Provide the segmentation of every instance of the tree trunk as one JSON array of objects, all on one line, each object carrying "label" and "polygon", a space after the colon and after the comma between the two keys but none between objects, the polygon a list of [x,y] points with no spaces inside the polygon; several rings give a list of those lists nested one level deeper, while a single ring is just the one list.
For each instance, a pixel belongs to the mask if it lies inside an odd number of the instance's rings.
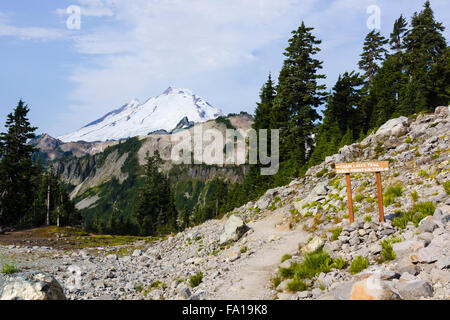
[{"label": "tree trunk", "polygon": [[46,221],[46,225],[49,226],[50,224],[50,189],[49,176],[48,178],[48,183],[47,200],[47,210]]}]

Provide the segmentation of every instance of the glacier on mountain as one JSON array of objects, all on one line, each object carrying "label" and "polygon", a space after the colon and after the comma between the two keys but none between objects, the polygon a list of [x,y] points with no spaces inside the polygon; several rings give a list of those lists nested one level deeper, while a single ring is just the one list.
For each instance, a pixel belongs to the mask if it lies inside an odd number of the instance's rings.
[{"label": "glacier on mountain", "polygon": [[165,130],[170,131],[178,126],[183,119],[196,123],[208,121],[224,115],[221,110],[212,106],[202,98],[194,94],[189,89],[183,89],[170,87],[160,95],[152,98],[143,103],[135,99],[97,120],[90,123],[77,131],[58,137],[58,139],[64,142],[84,141],[89,142],[116,140],[125,139],[130,137],[146,135],[152,132]]}]

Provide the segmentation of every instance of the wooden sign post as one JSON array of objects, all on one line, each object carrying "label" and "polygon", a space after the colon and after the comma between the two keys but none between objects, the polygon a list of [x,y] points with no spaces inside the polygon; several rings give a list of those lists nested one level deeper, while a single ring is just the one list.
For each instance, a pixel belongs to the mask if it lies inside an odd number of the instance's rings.
[{"label": "wooden sign post", "polygon": [[384,222],[384,217],[383,200],[381,180],[381,172],[388,171],[389,169],[389,161],[378,161],[376,162],[368,162],[346,163],[335,163],[336,174],[341,174],[345,173],[346,175],[347,191],[348,201],[349,217],[350,223],[354,223],[354,218],[351,188],[350,173],[361,173],[376,172],[377,190],[379,212],[379,216],[380,222]]}]

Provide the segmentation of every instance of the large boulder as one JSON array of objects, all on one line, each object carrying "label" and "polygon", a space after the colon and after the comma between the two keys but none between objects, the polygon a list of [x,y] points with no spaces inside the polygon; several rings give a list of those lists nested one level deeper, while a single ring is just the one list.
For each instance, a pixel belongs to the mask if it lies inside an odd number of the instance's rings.
[{"label": "large boulder", "polygon": [[429,245],[428,247],[423,248],[418,251],[417,256],[417,261],[423,263],[432,263],[440,259],[442,254],[442,249],[438,246],[433,245]]},{"label": "large boulder", "polygon": [[220,245],[224,245],[231,242],[234,242],[240,239],[249,229],[249,227],[247,226],[242,218],[236,215],[232,215],[227,221],[225,224],[223,233],[220,235],[220,239],[219,241]]},{"label": "large boulder", "polygon": [[15,274],[5,279],[4,282],[0,284],[0,300],[67,300],[63,289],[57,280],[49,274],[42,272],[24,272]]},{"label": "large boulder", "polygon": [[378,275],[374,275],[367,278],[357,282],[353,286],[350,298],[352,300],[397,300],[401,298],[389,287],[386,281],[383,281]]},{"label": "large boulder", "polygon": [[320,249],[324,246],[324,240],[320,237],[316,236],[306,245],[301,249],[301,251],[303,254],[310,253],[314,252]]},{"label": "large boulder", "polygon": [[380,127],[376,133],[376,136],[381,137],[400,136],[406,133],[408,128],[408,123],[409,121],[407,117],[402,116],[398,118],[392,119],[388,121],[383,125]]},{"label": "large boulder", "polygon": [[313,190],[309,193],[307,197],[306,197],[300,201],[298,201],[294,202],[294,207],[303,215],[305,215],[307,211],[312,209],[308,208],[304,208],[305,205],[308,205],[314,202],[318,202],[325,199],[328,193],[328,182],[326,181],[324,182],[318,183]]},{"label": "large boulder", "polygon": [[435,222],[435,218],[432,216],[428,216],[420,221],[418,228],[418,231],[422,233],[427,232],[432,232],[438,227],[436,223]]},{"label": "large boulder", "polygon": [[425,281],[421,280],[415,280],[411,281],[399,281],[396,287],[400,295],[404,299],[410,300],[417,299],[423,297],[433,297],[433,289],[429,283]]}]

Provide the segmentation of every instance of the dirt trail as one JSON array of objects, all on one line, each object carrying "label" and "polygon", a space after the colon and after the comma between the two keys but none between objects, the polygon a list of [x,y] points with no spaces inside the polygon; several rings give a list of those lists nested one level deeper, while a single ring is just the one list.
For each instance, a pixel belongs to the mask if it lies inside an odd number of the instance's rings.
[{"label": "dirt trail", "polygon": [[[262,247],[249,257],[245,259],[239,260],[234,264],[231,271],[226,274],[223,279],[223,284],[218,287],[211,298],[221,300],[242,300],[273,299],[272,293],[270,291],[270,280],[273,272],[280,263],[282,256],[287,253],[291,254],[297,251],[299,242],[305,242],[310,235],[299,226],[293,230],[286,228],[277,228],[274,226],[282,220],[282,211],[278,210],[271,215],[259,221],[248,224],[255,231],[248,236],[248,243],[264,240],[265,242]],[[281,236],[279,240],[269,242],[268,238],[276,235]]]}]

